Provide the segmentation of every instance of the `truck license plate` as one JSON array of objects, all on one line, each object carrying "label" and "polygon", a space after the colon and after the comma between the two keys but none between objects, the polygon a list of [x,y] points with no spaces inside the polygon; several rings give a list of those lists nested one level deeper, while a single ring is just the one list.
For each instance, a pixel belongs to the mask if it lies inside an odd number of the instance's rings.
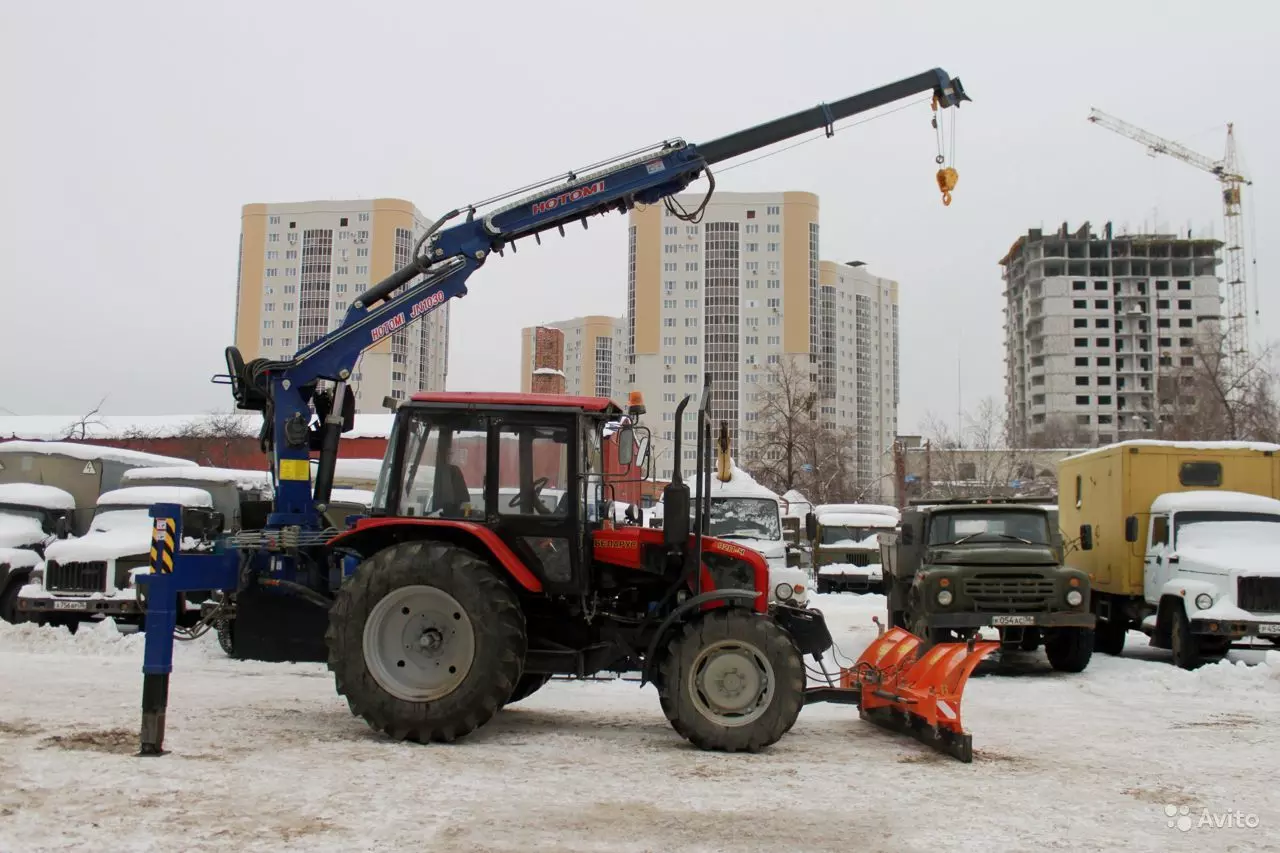
[{"label": "truck license plate", "polygon": [[1260,624],[1258,627],[1258,633],[1261,635],[1280,635],[1280,624]]},{"label": "truck license plate", "polygon": [[992,617],[992,622],[993,626],[1000,626],[1005,625],[1018,626],[1035,625],[1035,617],[1030,615],[997,615]]},{"label": "truck license plate", "polygon": [[54,610],[85,610],[87,607],[87,603],[83,601],[74,601],[54,600]]}]

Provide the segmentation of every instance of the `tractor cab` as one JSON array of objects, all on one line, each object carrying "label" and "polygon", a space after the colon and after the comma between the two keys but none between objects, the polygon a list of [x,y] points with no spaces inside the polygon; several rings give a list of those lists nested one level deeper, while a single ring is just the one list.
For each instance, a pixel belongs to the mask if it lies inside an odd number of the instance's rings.
[{"label": "tractor cab", "polygon": [[419,394],[398,409],[394,429],[373,499],[371,516],[458,523],[459,529],[480,523],[497,535],[523,562],[546,590],[553,593],[584,593],[591,587],[589,567],[591,537],[613,514],[608,510],[614,484],[630,470],[639,481],[644,462],[625,452],[626,460],[606,471],[604,428],[624,417],[624,410],[606,398],[542,394],[491,394],[444,392]]}]

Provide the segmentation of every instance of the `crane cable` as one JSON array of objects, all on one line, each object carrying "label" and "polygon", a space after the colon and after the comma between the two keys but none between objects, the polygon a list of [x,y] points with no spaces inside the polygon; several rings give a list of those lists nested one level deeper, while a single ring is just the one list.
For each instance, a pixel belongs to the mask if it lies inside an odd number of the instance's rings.
[{"label": "crane cable", "polygon": [[947,142],[943,127],[938,120],[938,99],[936,93],[931,100],[931,125],[935,131],[938,150],[935,161],[939,167],[936,176],[937,185],[941,193],[944,206],[949,206],[952,199],[952,193],[958,181],[958,171],[954,168],[955,154],[955,110],[952,111],[951,119],[949,159],[947,155]]}]

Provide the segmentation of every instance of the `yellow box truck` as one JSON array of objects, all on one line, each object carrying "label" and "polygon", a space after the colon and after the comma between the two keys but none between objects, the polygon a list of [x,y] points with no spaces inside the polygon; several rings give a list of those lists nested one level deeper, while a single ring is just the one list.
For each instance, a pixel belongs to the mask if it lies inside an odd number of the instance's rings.
[{"label": "yellow box truck", "polygon": [[1147,633],[1153,646],[1173,649],[1175,664],[1190,669],[1255,639],[1280,644],[1280,507],[1280,445],[1254,443],[1127,441],[1068,457],[1058,464],[1060,526],[1071,536],[1079,535],[1064,558],[1068,566],[1088,572],[1092,581],[1092,607],[1096,614],[1095,649],[1110,654],[1120,654],[1130,628]]}]

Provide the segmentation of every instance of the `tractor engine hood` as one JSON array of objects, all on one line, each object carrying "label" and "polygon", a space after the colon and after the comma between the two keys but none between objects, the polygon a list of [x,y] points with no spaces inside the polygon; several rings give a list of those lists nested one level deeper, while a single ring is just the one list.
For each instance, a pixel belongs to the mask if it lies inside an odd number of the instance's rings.
[{"label": "tractor engine hood", "polygon": [[1051,549],[1047,546],[1010,545],[1002,543],[997,545],[987,545],[943,546],[931,548],[928,553],[928,563],[935,565],[944,564],[949,565],[1036,566],[1057,567],[1059,564]]}]

